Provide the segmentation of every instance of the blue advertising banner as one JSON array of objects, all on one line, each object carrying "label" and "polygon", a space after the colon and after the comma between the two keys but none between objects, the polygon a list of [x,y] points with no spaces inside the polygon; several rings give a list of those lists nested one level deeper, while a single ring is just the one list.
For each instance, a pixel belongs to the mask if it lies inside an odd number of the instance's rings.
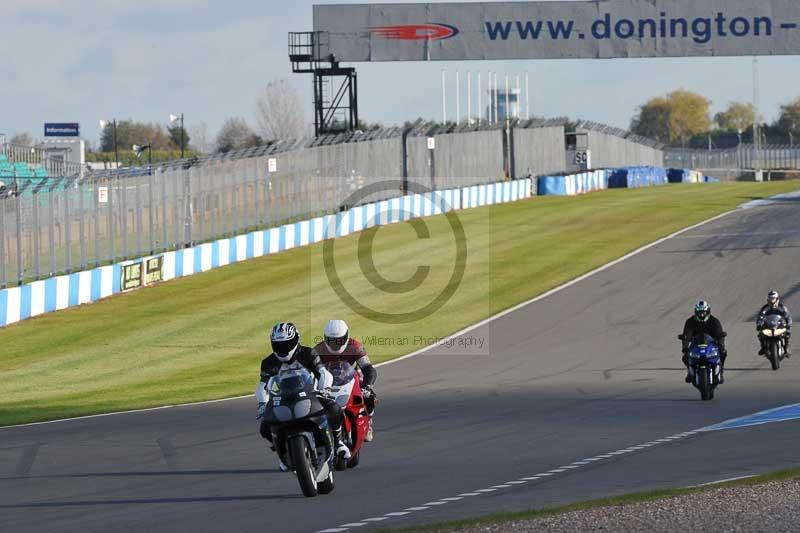
[{"label": "blue advertising banner", "polygon": [[80,136],[80,127],[79,123],[44,123],[44,137],[76,137]]}]

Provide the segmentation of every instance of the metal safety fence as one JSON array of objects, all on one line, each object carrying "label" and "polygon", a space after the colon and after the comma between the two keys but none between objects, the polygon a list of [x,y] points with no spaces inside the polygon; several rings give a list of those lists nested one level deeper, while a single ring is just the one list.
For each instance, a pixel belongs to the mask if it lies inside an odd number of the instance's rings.
[{"label": "metal safety fence", "polygon": [[722,150],[681,149],[669,149],[665,154],[665,162],[667,166],[703,170],[793,170],[800,169],[800,147],[785,145],[770,145],[757,148],[751,144],[743,144],[737,148]]},{"label": "metal safety fence", "polygon": [[356,188],[351,179],[306,175],[302,180],[290,175],[269,174],[266,158],[195,167],[184,170],[159,171],[139,176],[100,176],[36,180],[30,180],[0,192],[0,285],[5,286],[85,269],[126,259],[189,246],[218,238],[336,211],[347,191]]},{"label": "metal safety fence", "polygon": [[279,142],[238,152],[160,164],[147,168],[89,171],[66,177],[15,178],[0,185],[0,288],[167,251],[340,211],[356,205],[402,196],[410,179],[432,189],[463,187],[565,170],[566,161],[563,120],[516,123],[510,132],[498,127],[458,127],[427,124],[299,141]]}]

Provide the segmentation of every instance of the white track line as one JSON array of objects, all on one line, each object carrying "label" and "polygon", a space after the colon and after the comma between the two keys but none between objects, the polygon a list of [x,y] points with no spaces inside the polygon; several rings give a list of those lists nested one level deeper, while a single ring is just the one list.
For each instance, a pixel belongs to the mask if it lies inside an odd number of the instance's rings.
[{"label": "white track line", "polygon": [[[602,455],[573,462],[567,465],[528,477],[523,477],[517,480],[507,482],[501,485],[497,485],[452,497],[443,498],[439,500],[426,503],[422,506],[406,508],[404,513],[387,513],[378,518],[365,519],[360,522],[382,521],[392,517],[409,515],[411,511],[422,511],[427,510],[432,506],[438,506],[449,502],[460,501],[467,495],[482,496],[505,489],[519,486],[528,482],[543,479],[548,480],[547,476],[556,476],[563,473],[566,475],[571,474],[580,469],[597,461],[615,459],[623,455],[645,449],[645,444],[618,450]],[[693,430],[650,442],[650,446],[657,446],[675,443],[680,440],[697,434],[701,434],[702,430]],[[318,531],[317,533],[347,531],[349,524],[343,524],[336,528]],[[745,476],[741,478],[733,478],[711,483],[705,485],[720,483],[752,476]]]},{"label": "white track line", "polygon": [[[458,337],[551,296],[644,252],[667,241],[685,233],[718,220],[738,210],[734,209],[680,230],[641,247],[557,287],[456,332],[442,339],[440,343],[430,345],[401,357],[373,365],[378,367],[391,365],[425,353],[441,344]],[[183,404],[157,407],[67,418],[48,421],[0,427],[0,430],[79,420],[109,416],[153,411],[172,408],[202,405],[253,397],[251,394],[241,396]]]},{"label": "white track line", "polygon": [[739,480],[748,479],[756,476],[754,475],[744,475],[746,476],[741,476],[729,478],[724,479],[710,482],[692,486],[692,488],[710,486]]}]

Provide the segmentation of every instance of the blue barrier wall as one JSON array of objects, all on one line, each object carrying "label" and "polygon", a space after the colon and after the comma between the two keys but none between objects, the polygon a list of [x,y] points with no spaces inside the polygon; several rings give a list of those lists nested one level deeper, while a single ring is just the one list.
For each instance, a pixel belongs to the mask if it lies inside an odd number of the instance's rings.
[{"label": "blue barrier wall", "polygon": [[638,166],[603,170],[560,176],[545,176],[539,178],[537,190],[539,195],[552,195],[569,196],[609,188],[632,188],[645,187],[675,183],[708,183],[718,181],[691,170],[685,169],[668,169],[657,167]]},{"label": "blue barrier wall", "polygon": [[592,171],[564,176],[546,176],[538,178],[537,193],[541,196],[551,195],[568,196],[577,195],[608,188],[609,171],[605,170]]},{"label": "blue barrier wall", "polygon": [[[18,287],[0,290],[0,328],[38,315],[90,303],[124,291],[123,278],[126,271],[140,268],[141,282],[133,290],[161,281],[165,281],[207,271],[234,263],[320,242],[326,239],[345,236],[378,225],[385,225],[426,216],[437,215],[456,210],[515,201],[531,197],[531,178],[513,181],[496,183],[410,195],[356,207],[344,212],[215,241],[183,249],[38,281]],[[158,268],[149,275],[145,269],[151,259]],[[148,280],[148,275],[156,276]]]}]

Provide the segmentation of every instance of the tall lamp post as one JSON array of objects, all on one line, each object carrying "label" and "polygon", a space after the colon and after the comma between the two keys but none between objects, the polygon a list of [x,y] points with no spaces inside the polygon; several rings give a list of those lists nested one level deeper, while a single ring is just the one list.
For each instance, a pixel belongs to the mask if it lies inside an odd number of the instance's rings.
[{"label": "tall lamp post", "polygon": [[148,174],[152,173],[152,154],[151,145],[150,144],[142,146],[137,145],[133,145],[132,148],[138,158],[140,158],[143,152],[146,150],[148,151]]},{"label": "tall lamp post", "polygon": [[100,120],[99,124],[103,132],[110,123],[113,127],[113,137],[115,157],[115,164],[117,169],[119,169],[119,156],[118,152],[117,129],[117,123],[116,119],[112,119],[111,121],[107,120]]},{"label": "tall lamp post", "polygon": [[184,117],[183,113],[178,114],[180,115],[172,114],[169,115],[170,124],[174,124],[179,121],[181,129],[181,137],[180,141],[181,149],[181,159],[184,159],[185,143]]}]

